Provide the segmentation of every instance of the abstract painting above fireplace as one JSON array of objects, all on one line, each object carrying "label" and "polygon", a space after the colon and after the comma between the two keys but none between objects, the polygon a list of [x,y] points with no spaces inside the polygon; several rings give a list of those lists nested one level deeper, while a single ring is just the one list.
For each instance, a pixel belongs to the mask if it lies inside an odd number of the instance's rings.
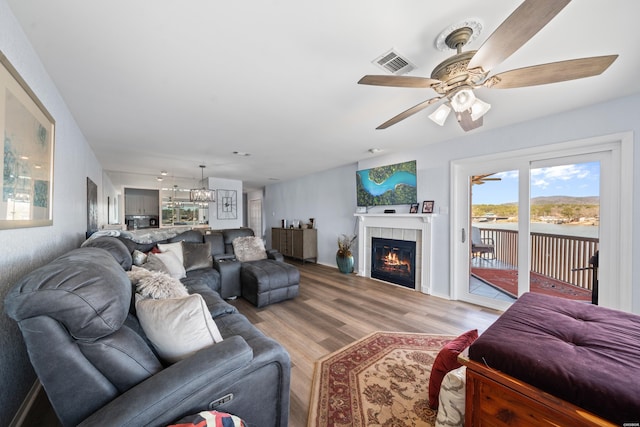
[{"label": "abstract painting above fireplace", "polygon": [[416,276],[415,266],[416,258],[416,241],[411,241],[381,238],[373,237],[371,244],[371,277],[410,288],[415,290],[416,284],[415,278]]}]

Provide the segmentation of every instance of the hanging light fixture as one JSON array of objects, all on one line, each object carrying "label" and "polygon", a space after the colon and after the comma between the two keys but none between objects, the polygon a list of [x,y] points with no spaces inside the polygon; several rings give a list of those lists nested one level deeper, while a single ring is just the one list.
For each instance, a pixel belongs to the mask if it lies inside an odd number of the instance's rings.
[{"label": "hanging light fixture", "polygon": [[[198,189],[190,189],[190,201],[195,202],[206,203],[215,202],[215,190],[206,189],[203,182],[203,187]],[[205,165],[198,165],[201,169],[201,181],[204,182],[204,171]]]}]

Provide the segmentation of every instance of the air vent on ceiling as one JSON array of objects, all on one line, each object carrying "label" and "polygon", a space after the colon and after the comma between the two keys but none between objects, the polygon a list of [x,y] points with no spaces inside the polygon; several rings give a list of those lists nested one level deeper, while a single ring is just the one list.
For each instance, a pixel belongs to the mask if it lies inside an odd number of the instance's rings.
[{"label": "air vent on ceiling", "polygon": [[399,53],[392,49],[388,52],[375,59],[373,63],[385,70],[395,75],[400,75],[405,74],[411,71],[416,68],[414,64],[410,62],[407,58],[402,57]]}]

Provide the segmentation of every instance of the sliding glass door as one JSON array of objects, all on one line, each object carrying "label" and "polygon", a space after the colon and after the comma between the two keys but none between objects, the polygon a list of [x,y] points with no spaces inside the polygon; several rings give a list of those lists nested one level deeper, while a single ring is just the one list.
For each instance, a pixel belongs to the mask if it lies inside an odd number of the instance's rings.
[{"label": "sliding glass door", "polygon": [[615,284],[621,251],[620,205],[621,195],[619,170],[613,165],[620,165],[620,152],[608,144],[595,147],[580,147],[564,150],[526,153],[502,158],[469,160],[452,165],[453,212],[452,251],[452,274],[454,286],[451,297],[503,310],[525,292],[535,292],[598,304],[598,290],[607,289],[606,305],[616,305],[612,301],[619,292],[606,287]]}]

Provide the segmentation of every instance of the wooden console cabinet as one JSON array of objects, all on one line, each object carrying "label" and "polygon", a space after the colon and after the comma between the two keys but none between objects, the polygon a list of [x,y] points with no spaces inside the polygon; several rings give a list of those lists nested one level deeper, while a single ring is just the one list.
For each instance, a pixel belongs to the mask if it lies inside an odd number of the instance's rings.
[{"label": "wooden console cabinet", "polygon": [[305,228],[272,228],[272,248],[277,250],[285,256],[297,259],[304,261],[312,259],[317,262],[317,230]]}]

